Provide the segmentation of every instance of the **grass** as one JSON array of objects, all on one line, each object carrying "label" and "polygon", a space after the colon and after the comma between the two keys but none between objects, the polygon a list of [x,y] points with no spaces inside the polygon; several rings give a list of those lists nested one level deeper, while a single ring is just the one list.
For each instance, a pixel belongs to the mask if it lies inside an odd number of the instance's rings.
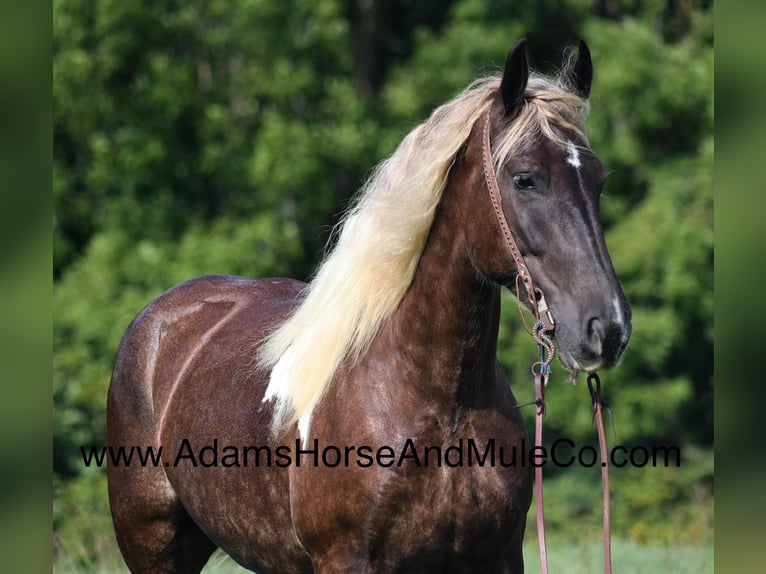
[{"label": "grass", "polygon": [[[713,574],[713,547],[693,544],[665,545],[652,544],[644,545],[629,541],[613,541],[612,552],[613,569],[621,574],[650,574],[669,572],[676,574]],[[549,568],[552,573],[573,574],[591,574],[603,571],[602,547],[600,541],[583,544],[566,543],[561,545],[555,544],[550,545],[548,551]],[[236,574],[248,572],[224,555],[216,553],[202,572],[206,574]],[[539,573],[539,558],[537,554],[536,540],[532,539],[525,544],[525,569],[527,573]]]},{"label": "grass", "polygon": [[[621,574],[637,574],[665,572],[676,574],[700,574],[713,573],[713,545],[685,544],[670,545],[650,544],[646,545],[624,540],[614,540],[612,548],[613,566],[615,571]],[[548,550],[549,569],[554,573],[577,574],[592,574],[603,570],[601,541],[597,540],[581,544],[569,543],[560,544],[550,543]],[[210,560],[203,571],[204,574],[241,574],[249,571],[239,566],[221,551],[217,551]],[[539,571],[536,540],[529,539],[524,548],[526,572],[534,574]],[[110,574],[127,572],[126,568],[116,559],[96,568],[86,570],[90,573]],[[86,571],[59,563],[53,570],[59,574],[80,574]]]}]

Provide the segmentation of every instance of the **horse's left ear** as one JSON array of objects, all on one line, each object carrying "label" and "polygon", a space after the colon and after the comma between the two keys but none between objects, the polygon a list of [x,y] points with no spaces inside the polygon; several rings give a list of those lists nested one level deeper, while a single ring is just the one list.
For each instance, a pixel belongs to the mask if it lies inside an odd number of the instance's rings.
[{"label": "horse's left ear", "polygon": [[501,83],[501,91],[503,99],[506,117],[513,118],[519,112],[524,100],[524,94],[528,78],[528,65],[525,52],[526,42],[526,38],[518,41],[510,50],[507,57],[503,77]]},{"label": "horse's left ear", "polygon": [[566,80],[567,85],[580,97],[587,99],[590,93],[593,76],[593,69],[590,51],[586,43],[581,39],[578,46],[578,54],[577,59],[573,67],[569,71]]}]

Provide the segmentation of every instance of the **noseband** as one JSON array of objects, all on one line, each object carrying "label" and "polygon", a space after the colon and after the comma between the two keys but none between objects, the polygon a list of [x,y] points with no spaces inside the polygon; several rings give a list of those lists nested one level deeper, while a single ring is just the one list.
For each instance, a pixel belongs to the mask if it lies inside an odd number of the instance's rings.
[{"label": "noseband", "polygon": [[[553,335],[555,331],[555,320],[541,288],[536,286],[511,231],[502,208],[502,199],[492,162],[490,138],[490,112],[487,110],[483,130],[482,157],[484,175],[490,198],[497,221],[517,270],[516,281],[516,298],[521,306],[521,294],[520,283],[524,284],[528,299],[535,317],[535,324],[532,330],[527,329],[540,347],[541,359],[532,366],[535,384],[535,400],[531,403],[525,403],[517,406],[536,404],[535,429],[535,448],[538,452],[543,446],[543,420],[546,412],[544,394],[556,350]],[[588,375],[588,382],[593,408],[593,415],[597,422],[602,468],[604,539],[604,569],[607,574],[611,574],[611,547],[610,510],[607,453],[602,414],[601,386],[598,376],[595,372]],[[543,501],[542,464],[535,464],[535,480],[538,544],[541,570],[542,574],[548,574]]]}]

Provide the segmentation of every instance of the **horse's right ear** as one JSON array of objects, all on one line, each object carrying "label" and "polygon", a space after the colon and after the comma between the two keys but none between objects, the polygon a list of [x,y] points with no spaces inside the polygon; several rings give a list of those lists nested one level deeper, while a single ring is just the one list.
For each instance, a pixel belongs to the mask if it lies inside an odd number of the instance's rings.
[{"label": "horse's right ear", "polygon": [[590,93],[593,76],[593,68],[590,50],[584,41],[580,40],[578,47],[578,54],[577,59],[572,69],[570,70],[566,79],[566,84],[579,96],[584,99],[588,98]]},{"label": "horse's right ear", "polygon": [[506,117],[512,118],[516,116],[521,108],[524,100],[524,94],[528,78],[528,65],[525,52],[526,42],[526,37],[516,43],[510,50],[507,57],[503,76],[501,84],[501,91],[503,99]]}]

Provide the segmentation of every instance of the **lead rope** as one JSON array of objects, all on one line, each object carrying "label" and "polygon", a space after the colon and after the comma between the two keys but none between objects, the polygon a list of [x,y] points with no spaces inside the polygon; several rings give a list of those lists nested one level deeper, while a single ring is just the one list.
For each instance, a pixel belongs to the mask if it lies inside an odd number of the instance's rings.
[{"label": "lead rope", "polygon": [[[547,547],[545,534],[544,515],[543,484],[543,470],[542,465],[536,465],[534,470],[535,478],[536,505],[538,550],[540,562],[540,566],[542,574],[548,574],[547,555]],[[543,445],[543,419],[545,415],[544,392],[544,388],[547,381],[547,375],[543,375],[539,373],[535,373],[535,393],[537,406],[535,420],[535,447],[539,447]]]},{"label": "lead rope", "polygon": [[609,407],[601,400],[601,382],[597,373],[593,372],[588,375],[587,382],[593,406],[593,416],[596,422],[600,449],[603,505],[603,540],[604,570],[606,574],[612,574],[611,551],[611,532],[609,476],[609,469],[607,455],[607,448],[602,413],[602,407]]},{"label": "lead rope", "polygon": [[[490,142],[490,114],[487,110],[483,131],[482,155],[485,180],[490,196],[496,218],[517,268],[516,285],[516,295],[523,324],[540,347],[541,360],[533,365],[536,413],[535,420],[535,443],[536,453],[543,445],[543,422],[546,412],[544,397],[544,391],[548,381],[550,365],[556,353],[555,345],[551,337],[555,329],[555,321],[541,289],[536,287],[510,230],[501,206],[502,200],[492,164]],[[602,407],[609,408],[601,399],[601,384],[597,373],[589,373],[588,382],[593,408],[593,415],[597,423],[602,469],[603,513],[604,535],[604,574],[612,574],[611,550],[610,498],[606,441],[603,424]],[[538,546],[540,560],[541,574],[548,574],[547,551],[544,522],[543,483],[542,465],[535,465],[535,481]],[[536,319],[534,329],[530,332],[521,311],[521,295],[520,282],[523,282]],[[532,403],[524,403],[516,406],[520,407]]]},{"label": "lead rope", "polygon": [[[537,453],[543,445],[543,422],[546,412],[546,407],[544,399],[544,393],[550,371],[550,364],[555,354],[555,346],[549,336],[545,334],[543,322],[537,321],[533,336],[540,345],[541,361],[533,365],[536,413],[535,418],[535,448]],[[537,532],[541,574],[548,574],[547,553],[544,519],[543,476],[543,466],[538,464],[534,467],[535,483]]]}]

